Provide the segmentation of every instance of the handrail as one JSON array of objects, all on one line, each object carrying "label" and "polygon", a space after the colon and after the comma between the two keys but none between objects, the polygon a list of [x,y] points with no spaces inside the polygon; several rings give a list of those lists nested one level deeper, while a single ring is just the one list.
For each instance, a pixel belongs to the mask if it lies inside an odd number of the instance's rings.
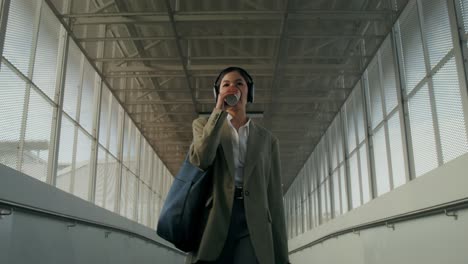
[{"label": "handrail", "polygon": [[354,226],[336,231],[306,244],[288,252],[290,255],[308,248],[325,241],[345,234],[352,233],[358,233],[363,230],[381,226],[385,226],[393,229],[395,228],[394,223],[402,222],[425,217],[443,213],[444,214],[449,217],[454,217],[455,221],[458,219],[457,210],[468,208],[468,197],[447,203],[437,205],[406,213],[389,217],[374,221]]},{"label": "handrail", "polygon": [[[68,227],[75,227],[77,222],[85,225],[97,227],[101,229],[105,229],[105,233],[106,237],[110,234],[110,231],[118,232],[132,236],[153,244],[167,249],[173,251],[182,255],[187,255],[186,253],[179,250],[175,248],[139,234],[130,230],[125,229],[120,227],[114,226],[104,223],[92,221],[85,219],[56,212],[42,209],[1,199],[0,200],[0,209],[9,209],[9,213],[1,215],[11,215],[15,211],[20,211],[33,214],[72,222]],[[1,216],[0,219],[1,222]]]}]

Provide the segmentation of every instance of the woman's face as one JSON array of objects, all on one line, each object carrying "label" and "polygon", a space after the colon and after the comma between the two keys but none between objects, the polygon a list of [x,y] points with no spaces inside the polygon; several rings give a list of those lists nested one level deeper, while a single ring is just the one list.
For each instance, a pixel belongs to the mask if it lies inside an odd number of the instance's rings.
[{"label": "woman's face", "polygon": [[246,81],[239,72],[235,71],[233,71],[224,75],[220,83],[220,93],[223,89],[227,89],[231,87],[234,87],[240,90],[241,94],[240,102],[232,108],[246,107],[247,102],[248,86]]}]

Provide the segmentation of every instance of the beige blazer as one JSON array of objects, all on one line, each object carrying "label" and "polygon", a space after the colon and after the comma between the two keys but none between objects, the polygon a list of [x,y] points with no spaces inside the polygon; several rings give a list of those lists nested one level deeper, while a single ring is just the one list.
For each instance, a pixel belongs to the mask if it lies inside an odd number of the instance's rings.
[{"label": "beige blazer", "polygon": [[[251,121],[250,123],[243,183],[245,197],[244,201],[246,218],[252,242],[259,264],[284,264],[289,262],[280,172],[280,161],[278,140],[267,130]],[[227,112],[215,109],[209,118],[199,118],[193,121],[193,142],[190,148],[189,158],[192,164],[206,170],[210,165],[213,166],[213,199],[209,200],[206,205],[209,212],[203,236],[198,251],[190,253],[192,264],[199,260],[214,261],[220,254],[227,236],[234,197],[234,176],[235,170],[232,144],[227,116]]]}]

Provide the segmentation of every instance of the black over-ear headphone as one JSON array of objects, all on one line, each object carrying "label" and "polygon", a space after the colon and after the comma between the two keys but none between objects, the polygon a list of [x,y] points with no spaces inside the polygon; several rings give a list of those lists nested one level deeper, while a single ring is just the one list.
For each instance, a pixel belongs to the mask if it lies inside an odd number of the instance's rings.
[{"label": "black over-ear headphone", "polygon": [[222,77],[226,74],[230,72],[236,71],[240,73],[246,81],[248,87],[247,102],[253,103],[254,99],[254,89],[255,91],[254,83],[252,78],[248,73],[247,71],[239,67],[228,67],[220,72],[220,73],[216,79],[213,86],[213,90],[215,98],[215,102],[217,102],[219,93],[220,83]]}]

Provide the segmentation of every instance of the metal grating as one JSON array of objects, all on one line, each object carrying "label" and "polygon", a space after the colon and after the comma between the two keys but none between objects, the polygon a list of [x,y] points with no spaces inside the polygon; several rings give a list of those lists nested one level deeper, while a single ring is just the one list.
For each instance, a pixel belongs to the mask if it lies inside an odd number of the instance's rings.
[{"label": "metal grating", "polygon": [[[0,93],[2,96],[2,102],[0,105],[0,129],[3,133],[0,133],[0,161],[1,163],[14,169],[19,169],[18,157],[23,116],[23,112],[26,89],[26,83],[21,79],[6,65],[2,62],[0,70]],[[11,87],[15,87],[17,89],[11,89]]]},{"label": "metal grating", "polygon": [[428,89],[427,85],[424,85],[413,97],[409,99],[409,115],[411,135],[413,150],[414,163],[416,175],[417,177],[437,167],[438,165],[433,121]]},{"label": "metal grating", "polygon": [[443,162],[445,163],[463,154],[468,152],[468,146],[465,120],[462,103],[462,97],[460,93],[460,86],[458,80],[458,76],[454,58],[452,58],[434,75],[433,80],[437,116],[438,118],[442,149]]},{"label": "metal grating", "polygon": [[52,117],[55,110],[50,104],[33,89],[31,89],[30,94],[27,118],[26,120],[25,135],[23,146],[21,170],[24,173],[44,182],[46,181],[47,177],[49,158],[49,151],[51,151],[51,146],[50,142],[52,126]]}]

